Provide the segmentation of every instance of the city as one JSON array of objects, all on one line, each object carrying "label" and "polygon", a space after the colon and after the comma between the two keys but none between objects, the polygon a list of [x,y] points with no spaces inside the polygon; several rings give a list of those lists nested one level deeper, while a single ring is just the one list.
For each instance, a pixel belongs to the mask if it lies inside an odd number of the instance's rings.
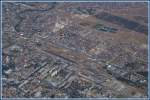
[{"label": "city", "polygon": [[148,22],[148,7],[147,3],[123,3],[115,2],[105,3],[101,2],[97,3],[87,3],[51,2],[5,2],[2,6],[3,15],[2,20],[2,27],[3,31],[2,38],[2,84],[3,88],[2,95],[3,98],[147,98],[148,96]]}]

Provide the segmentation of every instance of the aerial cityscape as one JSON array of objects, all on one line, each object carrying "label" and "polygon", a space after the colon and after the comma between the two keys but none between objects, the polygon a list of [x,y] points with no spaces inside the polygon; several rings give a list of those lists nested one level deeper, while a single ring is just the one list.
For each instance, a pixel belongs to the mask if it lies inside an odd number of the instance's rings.
[{"label": "aerial cityscape", "polygon": [[148,96],[148,4],[140,2],[86,2],[4,2],[2,6],[2,97],[5,98],[147,98]]}]

